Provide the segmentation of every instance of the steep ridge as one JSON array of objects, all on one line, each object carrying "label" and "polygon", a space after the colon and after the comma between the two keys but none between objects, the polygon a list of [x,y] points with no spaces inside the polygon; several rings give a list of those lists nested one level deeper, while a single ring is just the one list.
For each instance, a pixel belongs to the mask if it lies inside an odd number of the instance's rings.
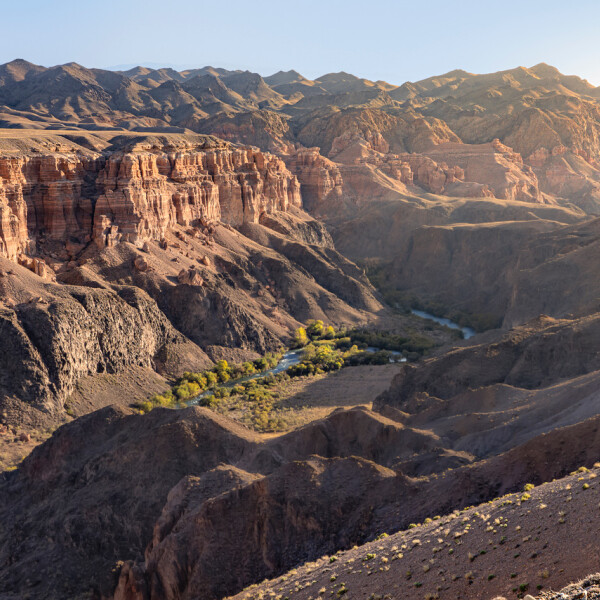
[{"label": "steep ridge", "polygon": [[[281,577],[252,586],[233,597],[237,600],[254,600],[279,594],[304,600],[318,596],[342,595],[359,598],[401,597],[415,600],[430,597],[449,600],[531,598],[559,600],[575,598],[597,598],[598,576],[585,576],[596,569],[595,530],[588,526],[597,514],[598,468],[590,472],[579,473],[536,487],[525,494],[519,492],[464,510],[439,515],[424,524],[330,556],[326,554],[318,559],[296,567]],[[569,585],[572,581],[583,577],[582,581]],[[548,591],[564,587],[560,592]]]},{"label": "steep ridge", "polygon": [[[1,327],[3,333],[2,374],[0,389],[4,422],[29,426],[49,426],[64,419],[67,399],[73,394],[77,381],[84,377],[105,374],[126,377],[130,369],[139,368],[149,373],[154,369],[166,377],[179,373],[181,368],[199,369],[211,365],[211,360],[202,350],[174,328],[153,299],[136,286],[116,286],[104,289],[48,284],[23,267],[13,266],[0,280],[2,296]],[[9,265],[9,261],[2,260],[3,267]]]},{"label": "steep ridge", "polygon": [[405,402],[409,403],[422,395],[434,398],[448,399],[469,389],[498,384],[505,384],[528,389],[533,389],[587,373],[598,370],[598,354],[596,350],[596,329],[600,323],[600,314],[596,314],[574,320],[557,320],[542,316],[535,320],[498,336],[496,340],[457,347],[439,355],[425,360],[417,367],[408,364],[395,379],[389,391],[377,399],[376,406],[391,405],[401,408]]},{"label": "steep ridge", "polygon": [[[226,419],[200,408],[179,411],[155,410],[142,420],[129,409],[110,407],[78,419],[56,433],[46,447],[38,447],[24,463],[17,476],[2,487],[6,524],[9,512],[13,514],[12,534],[2,538],[2,593],[24,593],[26,587],[43,597],[64,597],[94,590],[110,594],[112,570],[117,561],[140,552],[151,537],[153,525],[170,489],[189,473],[197,475],[215,468],[223,462],[235,462],[256,445],[255,436]],[[63,565],[59,571],[50,567],[51,561],[59,561]],[[34,496],[40,500],[35,506],[24,498]],[[32,572],[32,565],[41,561],[45,566]]]},{"label": "steep ridge", "polygon": [[[560,225],[551,221],[553,215],[548,215],[548,220],[500,221],[484,224],[461,224],[437,226],[422,226],[412,232],[390,268],[392,282],[398,288],[472,312],[485,312],[496,315],[506,328],[518,325],[543,313],[556,317],[582,316],[597,311],[599,292],[596,285],[596,262],[593,258],[597,249],[599,220],[594,218],[575,225]],[[475,255],[472,248],[480,249]]]}]

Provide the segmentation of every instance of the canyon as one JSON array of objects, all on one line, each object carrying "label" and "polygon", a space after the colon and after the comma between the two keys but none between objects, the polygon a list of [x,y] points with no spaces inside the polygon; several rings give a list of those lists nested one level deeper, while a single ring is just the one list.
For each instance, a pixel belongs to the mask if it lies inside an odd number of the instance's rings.
[{"label": "canyon", "polygon": [[[202,368],[218,358],[252,357],[279,348],[291,329],[311,317],[323,317],[334,323],[362,323],[387,313],[362,271],[336,252],[325,228],[301,210],[300,184],[278,157],[204,136],[161,138],[134,136],[116,140],[109,134],[103,141],[112,150],[92,153],[63,139],[62,151],[51,154],[23,153],[1,156],[3,219],[2,293],[6,372],[3,407],[8,422],[23,422],[26,416],[46,422],[60,414],[80,379],[105,374],[128,377],[131,369],[142,368],[168,377]],[[26,367],[16,371],[9,366],[17,355]]]},{"label": "canyon", "polygon": [[[115,600],[309,598],[331,595],[365,598],[483,598],[560,588],[594,570],[593,520],[597,513],[600,280],[597,257],[600,240],[600,90],[544,64],[483,75],[457,71],[400,86],[332,72],[311,81],[293,70],[268,76],[221,68],[101,70],[72,63],[46,68],[19,59],[0,66],[0,550],[1,598],[86,598]],[[418,340],[426,346],[406,363],[349,366],[338,372],[301,376],[289,386],[289,411],[315,410],[285,430],[257,431],[208,405],[140,410],[140,403],[175,386],[184,373],[200,373],[220,363],[244,364],[294,344],[294,331],[316,318],[343,335],[357,329]],[[410,313],[416,307],[478,329],[469,340]],[[559,561],[552,558],[570,543],[566,534],[552,533],[565,519],[583,542]]]}]

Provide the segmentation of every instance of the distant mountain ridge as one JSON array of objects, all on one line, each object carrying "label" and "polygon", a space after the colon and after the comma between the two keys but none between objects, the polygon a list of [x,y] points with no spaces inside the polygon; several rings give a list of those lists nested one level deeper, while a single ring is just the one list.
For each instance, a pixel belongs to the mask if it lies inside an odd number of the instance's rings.
[{"label": "distant mountain ridge", "polygon": [[[563,75],[554,67],[541,63],[530,68],[521,67],[496,73],[479,75],[457,70],[441,75],[399,85],[365,79],[343,72],[325,74],[311,81],[295,70],[283,71],[265,77],[249,71],[224,69],[209,66],[179,71],[166,67],[156,69],[140,66],[121,71],[90,69],[73,62],[48,68],[17,59],[0,66],[0,128],[58,129],[62,127],[90,130],[111,128],[165,132],[186,130],[214,135],[217,122],[226,117],[231,120],[229,129],[236,129],[241,114],[267,111],[276,113],[288,126],[285,135],[279,137],[269,134],[266,148],[257,130],[257,144],[264,149],[279,150],[288,145],[314,145],[329,150],[321,135],[305,136],[307,126],[316,119],[335,119],[339,111],[374,109],[385,115],[425,120],[430,125],[435,118],[441,120],[464,143],[485,143],[497,138],[525,156],[542,147],[550,148],[556,145],[575,146],[596,158],[600,158],[600,144],[594,135],[600,121],[600,90],[579,77]],[[411,151],[410,139],[400,143],[392,143],[392,151]],[[537,120],[541,120],[536,132],[521,130]],[[390,143],[392,136],[374,126]]]}]

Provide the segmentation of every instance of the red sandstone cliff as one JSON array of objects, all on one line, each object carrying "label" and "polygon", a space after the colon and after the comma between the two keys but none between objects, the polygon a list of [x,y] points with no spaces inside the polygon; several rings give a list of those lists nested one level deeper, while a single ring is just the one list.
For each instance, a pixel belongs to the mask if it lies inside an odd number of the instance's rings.
[{"label": "red sandstone cliff", "polygon": [[70,244],[85,244],[93,240],[100,248],[120,240],[136,243],[162,238],[171,226],[218,220],[233,225],[258,222],[261,215],[286,210],[291,206],[301,206],[300,186],[296,177],[289,172],[281,159],[252,148],[236,148],[222,145],[212,148],[172,152],[156,151],[117,152],[106,155],[92,153],[88,155],[66,154],[0,156],[0,256],[23,262],[25,255],[35,252],[36,241],[42,238]]}]

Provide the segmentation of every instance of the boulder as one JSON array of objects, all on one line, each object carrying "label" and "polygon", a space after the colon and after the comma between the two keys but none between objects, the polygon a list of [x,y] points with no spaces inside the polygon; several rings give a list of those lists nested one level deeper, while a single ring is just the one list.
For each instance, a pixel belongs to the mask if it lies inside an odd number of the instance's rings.
[{"label": "boulder", "polygon": [[149,265],[145,258],[141,256],[137,256],[134,261],[134,265],[135,269],[139,272],[147,272],[149,268]]},{"label": "boulder", "polygon": [[183,285],[201,286],[204,284],[204,280],[198,271],[196,271],[193,267],[188,269],[182,269],[178,275],[178,282]]}]

